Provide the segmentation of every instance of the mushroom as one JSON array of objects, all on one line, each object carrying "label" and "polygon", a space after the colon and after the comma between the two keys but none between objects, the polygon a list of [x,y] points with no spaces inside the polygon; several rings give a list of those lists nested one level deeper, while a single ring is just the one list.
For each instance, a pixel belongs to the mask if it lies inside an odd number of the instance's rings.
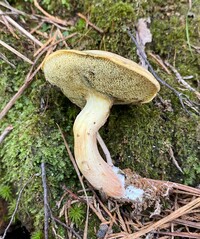
[{"label": "mushroom", "polygon": [[104,51],[96,50],[79,51],[75,50],[58,50],[47,57],[43,63],[43,69],[46,79],[52,84],[58,86],[71,101],[82,108],[74,123],[73,129],[74,135],[74,152],[77,165],[84,176],[90,183],[93,187],[104,192],[108,196],[120,199],[142,200],[144,192],[142,189],[136,188],[130,185],[126,186],[125,181],[125,176],[120,169],[105,162],[98,151],[97,142],[97,137],[98,131],[105,123],[109,115],[110,109],[113,104],[142,104],[150,102],[156,95],[160,88],[159,84],[155,78],[145,69],[134,62],[116,54]]}]

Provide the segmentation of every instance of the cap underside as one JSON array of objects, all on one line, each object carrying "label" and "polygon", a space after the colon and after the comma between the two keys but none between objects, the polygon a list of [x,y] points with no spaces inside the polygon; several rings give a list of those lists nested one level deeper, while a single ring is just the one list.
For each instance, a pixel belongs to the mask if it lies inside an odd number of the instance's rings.
[{"label": "cap underside", "polygon": [[80,107],[84,106],[86,98],[90,92],[97,92],[104,94],[113,98],[115,104],[144,103],[151,101],[159,90],[159,84],[153,76],[144,68],[133,62],[115,54],[107,52],[99,51],[87,51],[83,52],[71,50],[61,50],[52,54],[44,60],[43,68],[46,79],[51,83],[59,87],[69,99]]}]

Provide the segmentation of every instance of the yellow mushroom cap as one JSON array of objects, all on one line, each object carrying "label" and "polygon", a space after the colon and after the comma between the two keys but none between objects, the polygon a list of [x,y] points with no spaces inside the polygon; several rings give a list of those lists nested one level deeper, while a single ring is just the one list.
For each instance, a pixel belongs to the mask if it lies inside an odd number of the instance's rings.
[{"label": "yellow mushroom cap", "polygon": [[104,51],[94,50],[83,51],[71,50],[58,50],[47,57],[43,63],[43,69],[46,79],[52,84],[58,86],[71,101],[81,107],[85,105],[87,97],[90,93],[98,92],[106,95],[112,98],[115,104],[146,103],[152,100],[160,89],[160,85],[150,72],[136,63],[116,54]]}]

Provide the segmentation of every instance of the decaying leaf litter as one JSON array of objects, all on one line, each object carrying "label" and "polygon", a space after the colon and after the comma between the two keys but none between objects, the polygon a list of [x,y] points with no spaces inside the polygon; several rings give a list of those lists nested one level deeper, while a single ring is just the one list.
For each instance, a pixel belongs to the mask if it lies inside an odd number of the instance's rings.
[{"label": "decaying leaf litter", "polygon": [[[95,213],[101,222],[97,235],[101,238],[141,238],[145,236],[149,238],[156,236],[160,238],[171,238],[175,237],[196,238],[200,237],[199,229],[200,213],[200,190],[180,184],[153,180],[143,178],[142,181],[149,183],[166,184],[169,191],[166,198],[156,202],[152,209],[151,213],[147,212],[141,212],[137,215],[137,211],[133,210],[134,205],[124,205],[122,203],[111,200],[103,202],[90,186],[86,186],[85,193],[88,189],[93,192],[93,196],[84,196],[83,192],[72,192],[69,188],[64,188],[65,192],[59,204],[67,197],[67,201],[61,209],[60,207],[62,219],[65,214],[65,225],[69,229],[68,234],[69,238],[73,238],[73,230],[70,230],[70,222],[67,217],[71,205],[76,201],[86,204],[90,208],[90,212]],[[38,2],[35,0],[34,5],[40,11],[42,15],[33,14],[29,15],[14,8],[7,4],[1,2],[0,4],[3,10],[1,10],[1,22],[14,37],[19,38],[15,30],[16,27],[19,32],[31,40],[35,46],[35,52],[32,58],[33,60],[27,58],[25,55],[26,50],[22,53],[8,45],[6,42],[1,41],[0,44],[31,65],[30,70],[26,78],[24,83],[18,91],[8,103],[0,114],[1,118],[8,114],[9,109],[13,106],[17,100],[29,86],[34,79],[34,77],[41,68],[41,61],[55,49],[70,47],[67,40],[74,37],[78,32],[70,35],[66,37],[62,35],[62,30],[68,26],[73,25],[73,21],[66,21],[51,15],[42,9]],[[22,27],[18,22],[12,19],[12,13],[18,16],[21,14],[37,21],[47,22],[51,24],[51,32],[49,36],[45,36],[40,30],[41,24],[36,28],[29,32]],[[188,84],[186,84],[183,78],[174,67],[168,63],[163,61],[157,56],[155,56],[156,61],[159,62],[158,67],[161,67],[169,73],[174,75],[182,86],[191,91],[199,98],[199,92]],[[182,102],[182,106],[187,106],[187,112],[193,111],[199,115],[199,102],[193,102],[188,97]],[[89,27],[94,28],[99,34],[103,34],[103,30],[99,28],[92,23],[82,14],[78,12],[77,16],[85,20]],[[146,30],[149,35],[149,31],[143,24],[143,29],[137,25],[140,30],[137,34],[144,37]],[[37,39],[36,33],[47,43],[43,43]],[[85,234],[83,238],[87,238],[87,226],[88,220],[86,220]],[[114,233],[112,229],[113,226],[116,226],[120,232]],[[5,130],[0,138],[4,138],[7,131]],[[56,227],[52,226],[54,233],[56,237]],[[146,42],[151,41],[150,39],[144,41],[143,46],[143,50]],[[138,53],[145,66],[144,58]],[[162,203],[167,203],[168,207],[164,208]],[[70,159],[74,162],[73,156],[70,153]],[[53,221],[54,216],[48,215]],[[5,60],[9,65],[9,58]],[[83,181],[80,177],[80,181],[83,186]],[[47,230],[45,235],[48,239]],[[177,89],[178,95],[181,95]],[[4,60],[6,58],[0,57]],[[66,140],[65,144],[67,148]]]}]

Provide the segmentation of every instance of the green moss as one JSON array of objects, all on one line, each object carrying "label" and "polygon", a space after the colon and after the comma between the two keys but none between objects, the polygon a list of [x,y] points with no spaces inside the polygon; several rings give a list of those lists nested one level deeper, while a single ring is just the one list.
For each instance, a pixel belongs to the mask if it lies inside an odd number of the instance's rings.
[{"label": "green moss", "polygon": [[[110,117],[109,120],[106,131],[107,137],[106,141],[117,164],[122,168],[130,167],[144,177],[157,178],[168,180],[181,181],[187,181],[191,183],[194,183],[200,179],[198,160],[199,156],[197,136],[197,131],[198,123],[187,118],[184,112],[173,113],[160,113],[160,109],[152,105],[144,106],[131,106],[123,108],[120,106],[114,108]],[[180,174],[176,167],[172,166],[172,160],[169,153],[169,146],[173,149],[176,160],[184,171],[184,175]],[[193,175],[188,173],[188,166],[193,168]],[[105,135],[105,130],[101,132]],[[189,161],[193,159],[193,164]]]},{"label": "green moss", "polygon": [[[3,120],[1,126],[1,132],[9,124],[13,124],[13,129],[9,136],[4,140],[0,154],[1,160],[1,176],[0,183],[11,184],[16,192],[26,183],[30,176],[41,172],[40,165],[42,161],[46,162],[47,175],[48,179],[48,184],[51,189],[50,200],[59,200],[60,195],[62,194],[61,185],[67,181],[68,186],[73,187],[76,183],[76,174],[72,167],[64,146],[60,133],[56,124],[60,125],[64,132],[69,132],[68,136],[68,141],[71,147],[73,140],[71,133],[72,123],[77,112],[72,106],[66,107],[69,103],[64,96],[55,89],[38,79],[29,88],[16,103]],[[22,199],[18,211],[19,219],[28,223],[27,216],[35,220],[34,227],[41,227],[41,215],[43,218],[43,205],[42,200],[43,190],[41,182],[41,176],[34,178],[27,186],[24,191]],[[16,91],[22,83],[24,79],[24,74],[19,64],[13,75],[6,65],[5,69],[2,64],[3,75],[8,84],[2,83],[2,90],[4,93],[4,101],[2,107]],[[11,198],[9,204],[14,205]],[[37,201],[38,204],[32,203]],[[53,203],[52,207],[56,206]]]}]

